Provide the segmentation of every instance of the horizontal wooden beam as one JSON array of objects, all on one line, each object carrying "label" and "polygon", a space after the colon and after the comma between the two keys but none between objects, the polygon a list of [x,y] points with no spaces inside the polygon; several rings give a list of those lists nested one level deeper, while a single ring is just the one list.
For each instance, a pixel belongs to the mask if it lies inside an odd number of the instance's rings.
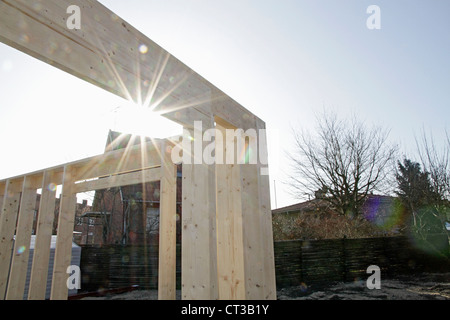
[{"label": "horizontal wooden beam", "polygon": [[[107,152],[103,154],[75,161],[29,173],[9,178],[10,181],[21,181],[26,177],[34,177],[34,184],[36,188],[40,188],[42,183],[42,176],[45,171],[52,171],[56,186],[62,183],[62,178],[66,165],[76,169],[76,173],[75,181],[91,179],[113,175],[160,166],[161,162],[160,153],[160,142],[142,145],[141,144],[128,147],[124,149]],[[0,180],[0,192],[2,191],[1,186],[5,184],[7,180]]]},{"label": "horizontal wooden beam", "polygon": [[74,191],[76,193],[78,193],[115,187],[131,185],[150,182],[155,181],[159,181],[161,178],[160,168],[158,167],[149,169],[128,173],[110,176],[111,177],[106,177],[75,184]]},{"label": "horizontal wooden beam", "polygon": [[[0,4],[0,41],[38,59],[128,100],[152,106],[166,117],[183,125],[189,125],[202,114],[208,117],[218,115],[239,128],[247,129],[254,115],[183,63],[100,3],[94,0],[2,0]],[[66,11],[71,4],[80,7],[80,29],[69,28],[67,24],[71,14]]]},{"label": "horizontal wooden beam", "polygon": [[138,170],[160,166],[161,161],[160,156],[160,143],[152,144],[138,145],[115,151],[107,152],[101,155],[78,161],[71,164],[77,170],[76,181],[90,179],[100,177],[109,176],[113,174],[125,173]]}]

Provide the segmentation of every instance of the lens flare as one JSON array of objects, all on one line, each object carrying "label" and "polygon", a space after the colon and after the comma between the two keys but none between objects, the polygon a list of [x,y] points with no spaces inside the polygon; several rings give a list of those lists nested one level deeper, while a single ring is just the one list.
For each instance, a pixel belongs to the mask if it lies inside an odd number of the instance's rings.
[{"label": "lens flare", "polygon": [[435,256],[445,256],[448,252],[448,237],[446,233],[442,232],[444,228],[441,220],[435,215],[437,211],[432,207],[420,207],[410,219],[408,230],[409,230],[409,239],[411,244],[417,249],[428,255]]},{"label": "lens flare", "polygon": [[47,187],[48,190],[52,192],[55,192],[57,188],[57,185],[54,183],[50,183]]},{"label": "lens flare", "polygon": [[25,246],[20,246],[17,251],[17,254],[20,255],[25,252],[26,248]]},{"label": "lens flare", "polygon": [[139,52],[142,54],[146,54],[148,52],[148,48],[145,44],[141,44],[139,47]]},{"label": "lens flare", "polygon": [[308,291],[308,287],[306,283],[302,282],[299,287],[301,291],[302,292],[304,293]]},{"label": "lens flare", "polygon": [[385,231],[393,231],[397,228],[403,223],[404,213],[404,208],[398,199],[390,198],[392,197],[376,196],[371,196],[364,205],[363,209],[365,214],[364,215],[367,220],[371,222]]}]

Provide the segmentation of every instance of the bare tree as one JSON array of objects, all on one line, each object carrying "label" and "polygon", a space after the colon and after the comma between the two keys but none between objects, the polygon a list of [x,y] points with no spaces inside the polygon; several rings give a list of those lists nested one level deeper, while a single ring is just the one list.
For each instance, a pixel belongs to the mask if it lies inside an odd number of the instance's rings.
[{"label": "bare tree", "polygon": [[446,232],[446,224],[450,219],[450,137],[447,131],[446,134],[446,141],[438,147],[436,144],[432,134],[427,134],[424,129],[422,132],[421,140],[416,139],[416,143],[419,156],[425,171],[429,173],[431,188],[434,196],[429,201],[434,210],[429,210],[429,214],[434,216],[439,222],[442,234],[447,236],[447,240],[450,245],[450,233]]},{"label": "bare tree", "polygon": [[448,132],[446,132],[446,142],[441,145],[440,148],[437,147],[432,134],[427,134],[424,129],[422,132],[421,140],[416,139],[416,144],[420,160],[425,171],[429,172],[432,187],[434,192],[438,195],[438,199],[436,199],[435,204],[439,206],[440,205],[448,206],[448,201],[450,198],[450,138]]},{"label": "bare tree", "polygon": [[292,164],[292,175],[288,183],[292,188],[293,193],[299,198],[320,194],[322,199],[328,201],[343,215],[357,215],[360,211],[361,206],[369,194],[379,190],[386,178],[390,173],[397,150],[397,146],[388,144],[388,132],[379,127],[368,128],[354,116],[349,120],[339,120],[336,114],[328,112],[324,112],[317,117],[317,129],[314,136],[304,131],[294,131],[295,143],[295,150],[288,154]]},{"label": "bare tree", "polygon": [[111,240],[110,238],[112,231],[114,236],[115,232],[113,232],[118,226],[114,225],[113,220],[113,216],[114,216],[122,211],[122,204],[120,192],[120,187],[116,188],[112,188],[97,190],[95,192],[93,203],[93,210],[97,212],[98,225],[102,226],[102,243],[106,244]]},{"label": "bare tree", "polygon": [[425,240],[431,229],[433,229],[434,219],[430,219],[430,217],[434,216],[434,210],[430,210],[436,201],[438,195],[434,192],[429,173],[421,168],[420,164],[404,157],[403,162],[398,161],[398,170],[396,174],[397,186],[396,194],[403,205],[412,218],[412,225],[410,226],[416,235],[420,236],[421,240]]}]

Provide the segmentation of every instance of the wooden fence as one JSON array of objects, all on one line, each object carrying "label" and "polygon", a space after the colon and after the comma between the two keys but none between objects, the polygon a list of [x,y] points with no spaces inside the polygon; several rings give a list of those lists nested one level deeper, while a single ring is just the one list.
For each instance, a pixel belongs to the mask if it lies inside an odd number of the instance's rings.
[{"label": "wooden fence", "polygon": [[[383,279],[426,271],[450,271],[450,265],[447,260],[437,259],[416,249],[406,237],[388,237],[386,238],[323,240],[302,241],[298,240],[288,241],[278,241],[274,243],[276,279],[278,289],[305,284],[309,286],[321,286],[336,282],[346,282],[365,279],[369,276],[366,272],[368,265],[378,265],[381,269]],[[82,291],[95,291],[102,288],[117,288],[138,285],[140,289],[156,289],[158,277],[158,246],[107,246],[105,247],[83,247],[81,263],[82,275]],[[177,288],[180,288],[181,270],[180,266],[181,248],[177,245]]]},{"label": "wooden fence", "polygon": [[304,284],[308,285],[325,285],[335,282],[346,282],[365,279],[369,276],[366,272],[369,265],[377,265],[381,268],[382,278],[394,278],[398,276],[427,271],[450,271],[450,265],[448,259],[439,259],[416,248],[407,237],[382,237],[380,238],[301,241],[281,241],[275,243],[275,256],[278,288]]},{"label": "wooden fence", "polygon": [[[159,251],[157,245],[139,246],[130,246],[110,245],[100,247],[86,246],[82,247],[82,260],[81,265],[82,283],[80,292],[91,292],[103,289],[120,288],[138,285],[140,289],[156,289],[158,286],[158,269]],[[177,244],[177,288],[180,289],[181,279],[181,247]]]}]

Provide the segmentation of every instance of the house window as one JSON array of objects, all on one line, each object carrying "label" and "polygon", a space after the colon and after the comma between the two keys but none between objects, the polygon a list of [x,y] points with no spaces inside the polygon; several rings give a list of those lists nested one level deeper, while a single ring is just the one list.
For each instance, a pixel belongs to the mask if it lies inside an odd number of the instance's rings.
[{"label": "house window", "polygon": [[159,232],[159,208],[152,207],[148,207],[150,208],[147,208],[146,231],[147,233],[154,234]]}]

